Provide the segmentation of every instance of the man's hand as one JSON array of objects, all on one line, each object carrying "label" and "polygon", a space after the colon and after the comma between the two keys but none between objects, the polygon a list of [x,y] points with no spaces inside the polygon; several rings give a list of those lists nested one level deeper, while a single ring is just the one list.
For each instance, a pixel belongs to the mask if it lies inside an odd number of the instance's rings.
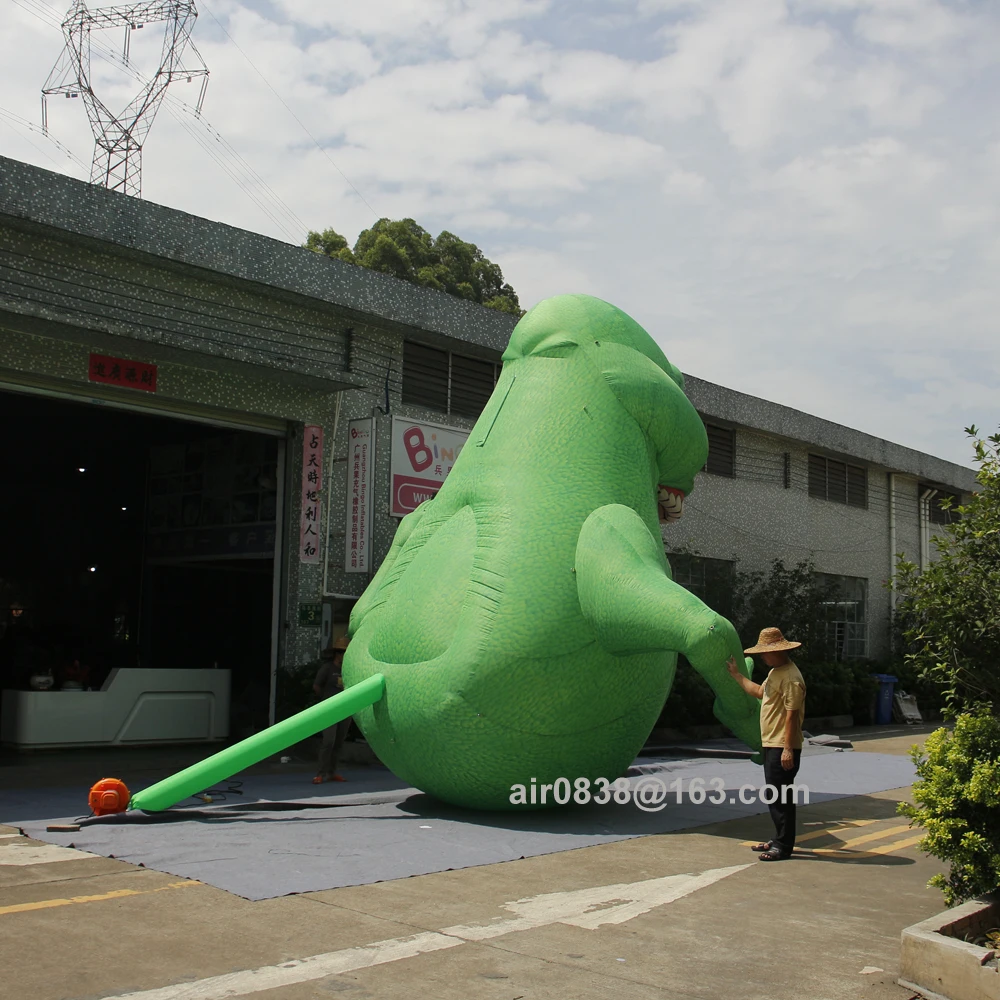
[{"label": "man's hand", "polygon": [[762,688],[758,685],[752,682],[741,670],[734,656],[730,656],[726,662],[726,666],[730,675],[741,687],[749,696],[759,699],[762,697]]},{"label": "man's hand", "polygon": [[782,750],[781,759],[781,765],[784,770],[792,770],[794,767],[794,754],[792,750],[786,747]]}]

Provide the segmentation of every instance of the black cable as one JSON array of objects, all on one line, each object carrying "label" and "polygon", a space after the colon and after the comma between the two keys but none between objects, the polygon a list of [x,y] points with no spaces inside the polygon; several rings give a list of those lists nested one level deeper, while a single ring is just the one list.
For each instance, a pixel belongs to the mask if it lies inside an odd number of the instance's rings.
[{"label": "black cable", "polygon": [[190,797],[212,802],[221,801],[226,801],[230,795],[238,795],[242,796],[244,793],[242,789],[243,781],[234,779],[228,779],[227,783],[228,787],[224,789],[213,788],[196,794]]}]

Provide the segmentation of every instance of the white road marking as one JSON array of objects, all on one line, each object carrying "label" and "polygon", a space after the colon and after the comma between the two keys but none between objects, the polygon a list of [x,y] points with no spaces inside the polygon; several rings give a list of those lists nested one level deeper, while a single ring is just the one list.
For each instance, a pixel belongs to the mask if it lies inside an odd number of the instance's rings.
[{"label": "white road marking", "polygon": [[0,845],[0,866],[26,866],[97,857],[95,854],[74,849],[50,844],[17,843],[14,842]]},{"label": "white road marking", "polygon": [[119,995],[107,1000],[224,1000],[384,964],[477,941],[560,923],[592,930],[604,924],[618,924],[687,895],[753,865],[740,865],[707,871],[698,875],[675,875],[633,883],[620,883],[579,890],[550,893],[505,903],[502,907],[515,915],[509,918],[498,917],[488,924],[455,925],[436,932],[426,932],[290,961],[282,964],[216,976],[197,981]]},{"label": "white road marking", "polygon": [[5,833],[0,835],[0,839],[14,839],[22,837],[22,834],[18,833]]}]

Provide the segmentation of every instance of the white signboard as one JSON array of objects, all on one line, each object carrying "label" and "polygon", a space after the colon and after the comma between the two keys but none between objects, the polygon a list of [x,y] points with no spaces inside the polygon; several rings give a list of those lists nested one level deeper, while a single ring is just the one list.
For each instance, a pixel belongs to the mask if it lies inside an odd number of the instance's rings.
[{"label": "white signboard", "polygon": [[350,420],[348,427],[347,502],[347,518],[345,571],[349,573],[369,573],[371,563],[370,546],[372,507],[373,429],[373,419]]},{"label": "white signboard", "polygon": [[455,428],[394,416],[392,427],[391,472],[391,496],[390,511],[393,516],[402,517],[433,496],[441,487],[468,438],[470,432]]}]

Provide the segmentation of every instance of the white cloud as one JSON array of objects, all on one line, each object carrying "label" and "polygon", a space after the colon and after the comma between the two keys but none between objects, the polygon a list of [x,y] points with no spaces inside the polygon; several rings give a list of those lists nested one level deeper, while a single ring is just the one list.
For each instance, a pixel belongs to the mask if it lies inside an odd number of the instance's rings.
[{"label": "white cloud", "polygon": [[[380,215],[415,218],[434,233],[446,227],[475,242],[500,265],[526,305],[560,291],[588,291],[615,302],[648,326],[674,361],[693,374],[758,394],[760,370],[779,373],[785,403],[960,461],[969,458],[961,426],[1000,424],[1000,358],[997,351],[1000,173],[999,58],[1000,10],[993,5],[925,0],[464,0],[374,0],[346,5],[295,0],[212,0],[211,9],[252,62],[252,68],[203,6],[194,37],[213,73],[204,114],[253,169],[237,164],[218,138],[185,119],[199,143],[163,109],[144,149],[144,195],[167,205],[298,242],[306,229],[333,226],[351,239]],[[59,31],[9,3],[0,44],[1,106],[37,121],[39,87],[63,44]],[[65,170],[69,162],[40,135],[14,131],[0,117],[0,152]],[[93,144],[78,101],[49,108],[52,131],[89,164]],[[123,103],[130,91],[95,58],[96,85]],[[255,70],[263,74],[322,147],[320,151]]]}]

